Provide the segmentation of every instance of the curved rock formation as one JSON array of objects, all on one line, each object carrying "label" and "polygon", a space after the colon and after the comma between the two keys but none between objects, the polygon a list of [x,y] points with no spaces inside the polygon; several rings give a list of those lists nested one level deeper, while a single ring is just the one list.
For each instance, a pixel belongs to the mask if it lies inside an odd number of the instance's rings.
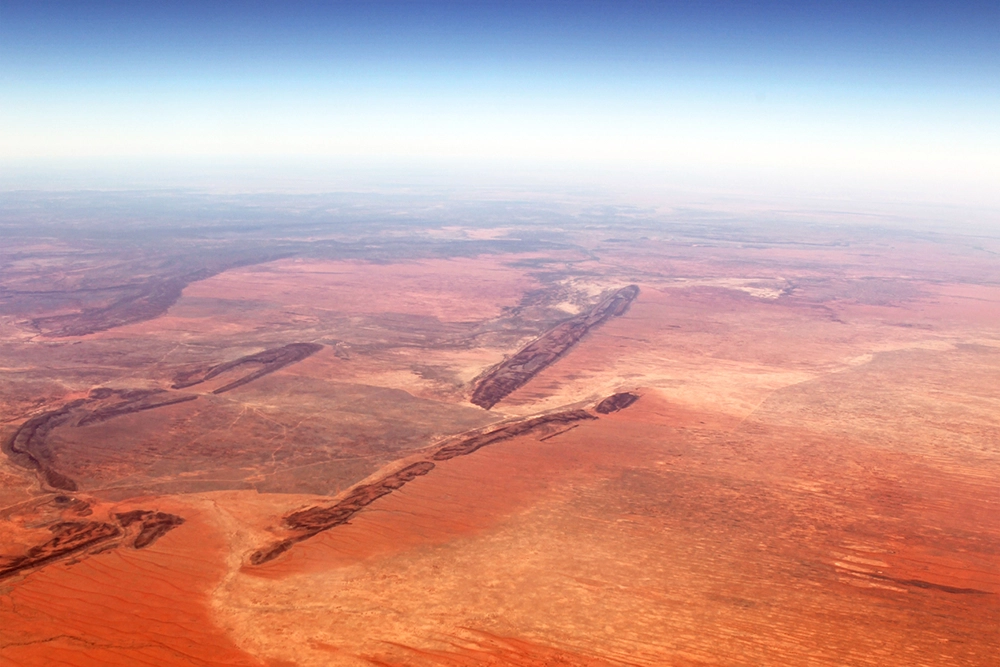
[{"label": "curved rock formation", "polygon": [[[25,421],[3,445],[2,449],[16,464],[36,470],[42,482],[51,488],[63,491],[77,491],[78,485],[72,478],[54,469],[50,455],[45,445],[45,439],[56,427],[66,424],[84,426],[108,420],[119,416],[195,400],[198,395],[184,394],[165,395],[165,390],[119,390],[103,387],[92,390],[87,398],[73,400],[55,409],[47,411]],[[88,408],[96,403],[98,407]]]}]

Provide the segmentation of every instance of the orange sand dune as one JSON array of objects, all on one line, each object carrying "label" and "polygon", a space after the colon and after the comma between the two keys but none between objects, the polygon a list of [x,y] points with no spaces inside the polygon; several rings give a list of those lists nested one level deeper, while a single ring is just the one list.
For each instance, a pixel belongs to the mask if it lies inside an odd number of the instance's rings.
[{"label": "orange sand dune", "polygon": [[22,581],[14,582],[0,599],[0,664],[12,667],[143,665],[158,666],[258,666],[267,664],[240,650],[211,620],[208,605],[209,595],[224,574],[227,544],[204,513],[187,504],[158,500],[156,507],[183,515],[187,521],[144,550],[119,548],[89,557],[50,566],[26,575]]}]

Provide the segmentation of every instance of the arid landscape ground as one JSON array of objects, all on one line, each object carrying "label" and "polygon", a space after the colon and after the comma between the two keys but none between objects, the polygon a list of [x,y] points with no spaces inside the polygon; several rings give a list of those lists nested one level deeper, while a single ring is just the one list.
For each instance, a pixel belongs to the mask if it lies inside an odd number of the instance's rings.
[{"label": "arid landscape ground", "polygon": [[957,231],[904,231],[900,225],[817,222],[805,214],[772,220],[560,205],[305,197],[126,196],[107,193],[40,200],[9,197],[0,224],[0,665],[15,667],[59,665],[392,665],[680,665],[996,665],[1000,649],[1000,236]]}]

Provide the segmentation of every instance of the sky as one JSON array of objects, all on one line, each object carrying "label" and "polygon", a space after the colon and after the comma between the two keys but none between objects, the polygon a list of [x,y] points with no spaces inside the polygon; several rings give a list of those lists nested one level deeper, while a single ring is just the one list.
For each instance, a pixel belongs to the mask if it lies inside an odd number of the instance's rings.
[{"label": "sky", "polygon": [[881,191],[885,196],[1000,205],[1000,3],[844,2],[243,2],[0,2],[0,176],[39,175],[102,165],[252,165],[291,177],[322,165],[377,173],[394,165],[414,173],[557,174],[590,182],[671,183],[683,186],[808,191],[822,196]]}]

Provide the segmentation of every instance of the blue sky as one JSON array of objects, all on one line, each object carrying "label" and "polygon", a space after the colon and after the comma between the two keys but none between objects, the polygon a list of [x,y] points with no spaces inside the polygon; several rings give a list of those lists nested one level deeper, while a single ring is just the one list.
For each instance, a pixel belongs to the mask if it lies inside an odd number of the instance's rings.
[{"label": "blue sky", "polygon": [[83,164],[110,160],[310,162],[469,166],[500,165],[543,172],[569,169],[596,173],[696,174],[704,183],[729,179],[817,188],[875,186],[898,193],[935,191],[937,199],[990,198],[1000,175],[1000,5],[994,3],[846,2],[755,3],[256,2],[139,3],[135,2],[0,2],[0,160],[8,172],[29,164]]}]

